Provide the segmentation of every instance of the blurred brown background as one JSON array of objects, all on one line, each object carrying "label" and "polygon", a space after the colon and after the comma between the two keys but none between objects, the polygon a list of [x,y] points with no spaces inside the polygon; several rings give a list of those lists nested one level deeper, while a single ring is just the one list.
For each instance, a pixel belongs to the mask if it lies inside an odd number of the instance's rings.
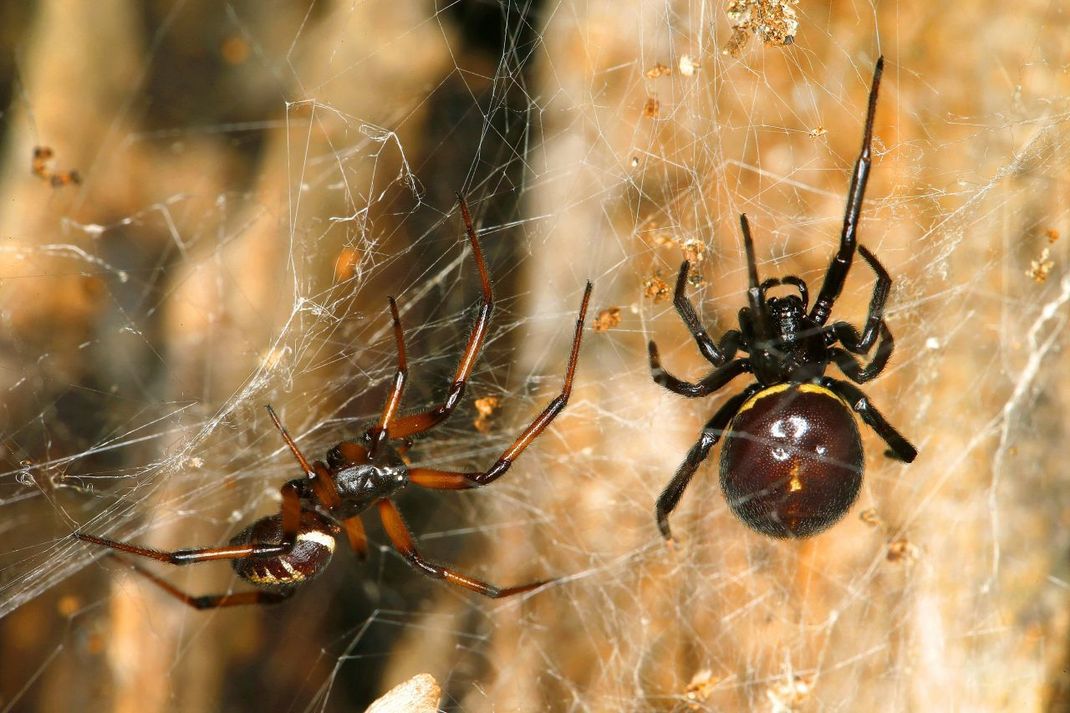
[{"label": "blurred brown background", "polygon": [[[798,3],[795,42],[777,47],[734,32],[721,2],[229,2],[50,2],[0,6],[3,153],[0,159],[0,447],[0,711],[359,711],[383,691],[421,671],[439,679],[445,710],[942,710],[1070,710],[1068,619],[1067,375],[1070,36],[1065,7],[1050,3]],[[695,378],[703,369],[693,343],[659,290],[686,256],[702,261],[693,296],[713,334],[732,327],[746,281],[736,216],[751,216],[763,275],[800,274],[815,290],[836,242],[873,64],[881,52],[888,59],[875,128],[875,162],[860,235],[896,278],[887,315],[898,349],[889,370],[865,391],[922,453],[909,468],[890,462],[867,432],[867,477],[859,503],[836,528],[805,542],[773,542],[747,530],[729,514],[719,493],[715,452],[672,520],[681,541],[670,551],[656,534],[652,503],[722,396],[689,403],[654,386],[645,363],[645,340],[656,337],[669,368]],[[479,219],[500,307],[465,404],[448,425],[416,444],[414,459],[451,468],[485,466],[558,388],[584,279],[596,281],[592,314],[619,307],[620,323],[587,334],[571,406],[505,479],[480,493],[406,493],[399,502],[428,554],[503,585],[559,574],[566,580],[531,597],[493,603],[421,577],[392,552],[374,517],[367,518],[373,557],[363,565],[341,550],[330,570],[284,606],[195,613],[68,536],[77,527],[165,547],[213,545],[276,507],[277,486],[297,473],[262,410],[272,402],[310,455],[319,455],[377,414],[394,360],[385,295],[399,296],[413,367],[407,409],[441,398],[462,345],[478,290],[454,207],[456,190],[467,192]],[[155,572],[195,594],[241,589],[224,564]],[[864,316],[872,276],[856,269],[835,314],[857,323]],[[472,399],[491,396],[502,402],[481,434]],[[49,146],[54,159],[31,171],[34,146]]]}]

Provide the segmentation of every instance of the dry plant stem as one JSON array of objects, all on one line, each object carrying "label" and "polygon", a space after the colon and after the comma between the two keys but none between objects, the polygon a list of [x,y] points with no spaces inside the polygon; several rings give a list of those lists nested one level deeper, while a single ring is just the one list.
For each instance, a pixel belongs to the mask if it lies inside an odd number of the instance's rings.
[{"label": "dry plant stem", "polygon": [[434,713],[439,710],[438,704],[442,694],[440,687],[434,677],[428,674],[419,674],[408,680],[397,685],[369,706],[364,713]]}]

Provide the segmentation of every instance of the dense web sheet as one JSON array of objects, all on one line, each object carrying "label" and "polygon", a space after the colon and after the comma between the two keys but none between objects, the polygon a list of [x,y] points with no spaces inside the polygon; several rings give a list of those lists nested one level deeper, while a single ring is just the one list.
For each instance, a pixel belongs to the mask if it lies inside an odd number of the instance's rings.
[{"label": "dense web sheet", "polygon": [[[419,672],[439,680],[447,710],[1056,710],[1067,702],[1067,482],[1057,450],[1067,434],[1066,326],[1070,314],[1066,16],[1056,5],[979,3],[921,10],[903,5],[703,2],[545,2],[535,3],[324,3],[307,6],[181,3],[149,10],[120,2],[91,18],[42,2],[36,16],[16,17],[2,177],[4,466],[0,490],[0,710],[353,710]],[[679,541],[667,547],[654,526],[654,501],[707,419],[746,379],[707,399],[683,400],[652,384],[644,346],[653,337],[672,371],[696,379],[705,367],[671,305],[671,286],[683,258],[695,264],[690,293],[712,335],[734,327],[747,279],[737,215],[750,215],[762,277],[799,274],[815,293],[837,243],[874,60],[882,53],[887,63],[876,120],[873,171],[859,235],[895,278],[886,318],[897,340],[890,368],[864,390],[921,453],[909,468],[881,456],[882,443],[863,427],[867,471],[860,500],[842,522],[814,540],[783,543],[758,536],[732,517],[719,491],[715,450],[672,517]],[[476,493],[407,492],[398,501],[426,554],[502,586],[558,575],[562,580],[533,594],[494,603],[425,578],[404,563],[370,514],[371,559],[361,564],[342,545],[329,572],[281,607],[195,613],[70,535],[77,529],[165,548],[219,544],[278,505],[278,486],[300,474],[263,409],[270,402],[310,458],[375,421],[396,363],[386,295],[400,304],[410,362],[409,412],[443,398],[473,316],[479,290],[453,193],[469,195],[496,290],[496,315],[461,409],[411,449],[412,462],[454,470],[486,468],[559,389],[584,280],[596,285],[575,387],[569,407],[503,479]],[[193,595],[246,589],[225,564],[152,570]],[[744,4],[793,14],[793,43],[764,45],[754,23],[732,30]],[[874,278],[858,260],[832,318],[862,322]],[[48,167],[30,172],[33,145],[54,150]]]}]

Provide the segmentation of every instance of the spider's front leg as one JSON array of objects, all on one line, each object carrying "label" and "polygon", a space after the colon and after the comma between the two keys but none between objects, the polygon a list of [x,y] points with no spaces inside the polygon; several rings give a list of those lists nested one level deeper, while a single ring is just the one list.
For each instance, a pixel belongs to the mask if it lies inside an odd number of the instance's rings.
[{"label": "spider's front leg", "polygon": [[697,383],[687,382],[669,373],[662,367],[658,350],[655,342],[651,340],[648,344],[648,356],[653,379],[655,383],[677,394],[691,398],[704,397],[720,389],[738,375],[751,372],[752,368],[750,361],[745,358],[738,359],[717,368]]},{"label": "spider's front leg", "polygon": [[686,294],[687,281],[690,265],[689,261],[684,261],[681,265],[675,287],[673,304],[680,317],[694,338],[701,354],[715,366],[722,366],[733,358],[740,347],[740,332],[731,329],[722,336],[719,345],[715,344],[712,339],[699,320],[696,310]]},{"label": "spider's front leg", "polygon": [[890,330],[885,323],[881,322],[879,326],[880,340],[873,358],[865,367],[846,351],[837,347],[829,348],[829,355],[843,373],[854,382],[859,384],[867,382],[879,375],[884,369],[894,350],[894,340]]},{"label": "spider's front leg", "polygon": [[871,298],[865,325],[861,333],[847,322],[835,322],[827,332],[826,340],[829,346],[838,341],[849,351],[856,354],[866,354],[879,336],[883,322],[883,311],[892,283],[890,275],[871,252],[863,246],[859,246],[859,252],[874,272],[877,278]]},{"label": "spider's front leg", "polygon": [[841,292],[855,252],[859,220],[871,166],[871,150],[873,126],[880,82],[883,70],[883,56],[877,60],[872,80],[861,151],[855,164],[849,189],[839,248],[829,265],[820,291],[809,316],[818,325],[824,325],[830,315],[834,303]]},{"label": "spider's front leg", "polygon": [[743,404],[763,387],[758,384],[753,384],[741,393],[728,400],[705,425],[698,440],[691,448],[670,482],[659,496],[656,506],[656,518],[658,527],[665,540],[673,540],[667,519],[677,505],[699,465],[708,457],[710,451],[719,440]]},{"label": "spider's front leg", "polygon": [[364,436],[364,440],[368,445],[366,457],[374,458],[378,448],[390,438],[389,425],[394,419],[400,406],[404,391],[408,371],[404,337],[399,313],[395,299],[391,295],[388,299],[391,312],[397,352],[397,364],[390,393],[381,413],[379,421],[377,425],[367,430]]}]

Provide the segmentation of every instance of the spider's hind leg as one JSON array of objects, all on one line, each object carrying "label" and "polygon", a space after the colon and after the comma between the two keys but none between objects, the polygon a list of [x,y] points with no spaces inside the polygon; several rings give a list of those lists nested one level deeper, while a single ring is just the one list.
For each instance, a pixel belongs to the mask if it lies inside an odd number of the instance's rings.
[{"label": "spider's hind leg", "polygon": [[301,501],[296,487],[292,482],[281,487],[282,503],[280,514],[282,541],[278,543],[256,542],[234,543],[217,547],[193,548],[170,551],[164,551],[78,532],[73,534],[77,539],[117,551],[157,560],[172,565],[186,565],[219,560],[236,560],[289,554],[296,543],[302,515]]},{"label": "spider's hind leg", "polygon": [[141,576],[149,580],[169,595],[195,609],[202,610],[236,606],[253,605],[267,605],[279,603],[289,598],[293,593],[292,589],[273,591],[256,590],[225,594],[194,596],[188,594],[179,589],[174,585],[125,558],[117,555],[111,555]]},{"label": "spider's hind leg", "polygon": [[674,307],[694,338],[702,356],[716,366],[720,366],[731,360],[739,349],[740,341],[740,333],[735,330],[728,331],[721,338],[719,345],[714,342],[702,324],[692,303],[686,295],[687,280],[690,266],[689,261],[684,261],[680,267],[674,293]]}]

